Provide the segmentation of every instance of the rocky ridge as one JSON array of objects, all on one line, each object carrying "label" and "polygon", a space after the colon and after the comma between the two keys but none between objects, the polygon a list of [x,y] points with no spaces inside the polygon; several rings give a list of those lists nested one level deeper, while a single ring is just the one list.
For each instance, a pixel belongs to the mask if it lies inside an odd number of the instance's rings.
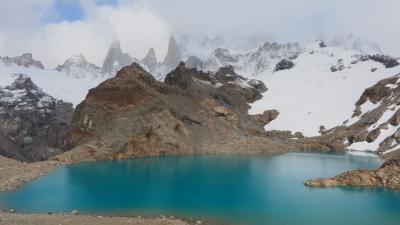
[{"label": "rocky ridge", "polygon": [[232,52],[231,50],[223,48],[218,48],[213,52],[211,56],[203,60],[196,59],[197,63],[192,63],[196,60],[190,57],[188,58],[189,64],[192,67],[206,71],[215,71],[221,67],[231,66],[238,72],[254,76],[268,70],[273,71],[278,63],[285,58],[289,59],[293,59],[304,50],[296,43],[291,43],[283,44],[266,42],[261,46],[253,50],[242,52]]}]

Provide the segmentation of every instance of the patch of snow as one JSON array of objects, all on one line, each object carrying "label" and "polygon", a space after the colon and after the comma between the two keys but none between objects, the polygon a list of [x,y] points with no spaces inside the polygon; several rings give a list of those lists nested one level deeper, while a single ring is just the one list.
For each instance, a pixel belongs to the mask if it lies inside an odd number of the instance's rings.
[{"label": "patch of snow", "polygon": [[375,153],[362,151],[348,151],[346,152],[350,155],[352,155],[360,157],[367,157],[376,158],[378,157]]},{"label": "patch of snow", "polygon": [[383,153],[383,154],[387,154],[395,151],[400,149],[398,145],[395,146],[391,149],[388,150]]},{"label": "patch of snow", "polygon": [[392,135],[398,130],[399,126],[396,126],[388,125],[388,128],[384,129],[385,128],[380,129],[381,132],[377,139],[373,142],[369,143],[365,141],[363,142],[358,142],[354,143],[348,147],[348,149],[358,151],[364,151],[368,150],[373,151],[377,151],[379,147],[379,144],[388,137]]}]

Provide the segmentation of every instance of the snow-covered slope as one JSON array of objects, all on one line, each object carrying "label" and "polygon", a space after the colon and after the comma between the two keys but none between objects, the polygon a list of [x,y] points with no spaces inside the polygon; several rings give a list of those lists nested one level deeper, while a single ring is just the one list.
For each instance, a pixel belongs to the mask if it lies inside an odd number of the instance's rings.
[{"label": "snow-covered slope", "polygon": [[31,78],[34,83],[38,86],[46,93],[57,99],[72,103],[76,106],[78,104],[83,101],[87,94],[88,90],[95,87],[107,78],[100,76],[94,78],[91,76],[81,76],[78,80],[76,77],[68,75],[67,73],[54,70],[32,68],[28,68],[12,65],[14,66],[6,66],[0,64],[0,86],[6,86],[11,84],[14,80],[14,74],[25,74]]},{"label": "snow-covered slope", "polygon": [[[319,135],[320,125],[328,129],[341,124],[352,115],[356,102],[364,89],[373,85],[378,81],[396,74],[400,72],[400,67],[387,68],[381,63],[371,60],[362,61],[359,52],[336,47],[329,47],[321,48],[320,43],[315,43],[306,47],[305,51],[292,61],[296,64],[292,69],[279,71],[275,72],[269,71],[259,74],[256,78],[264,81],[269,89],[261,100],[254,103],[249,113],[255,114],[260,113],[267,109],[277,109],[280,113],[279,117],[266,126],[266,130],[289,130],[293,132],[299,131],[308,136],[314,136]],[[338,68],[336,72],[332,72],[332,66]]]}]

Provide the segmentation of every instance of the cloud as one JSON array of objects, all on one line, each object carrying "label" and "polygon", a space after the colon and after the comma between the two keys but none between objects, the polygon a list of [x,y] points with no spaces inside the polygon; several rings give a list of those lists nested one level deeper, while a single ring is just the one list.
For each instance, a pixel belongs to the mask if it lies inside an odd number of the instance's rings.
[{"label": "cloud", "polygon": [[[339,34],[355,33],[380,44],[385,52],[400,56],[400,47],[398,43],[400,39],[400,30],[398,26],[400,19],[400,0],[385,0],[381,1],[373,0],[281,0],[248,0],[244,1],[220,0],[184,0],[141,0],[141,3],[148,6],[169,23],[173,32],[201,34],[237,36],[241,37],[252,36],[262,36],[273,37],[278,41],[293,41],[308,42],[321,35],[329,37]],[[131,0],[124,0],[124,2],[134,2]]]},{"label": "cloud", "polygon": [[[27,52],[32,52],[35,58],[42,60],[47,67],[53,67],[64,62],[70,56],[83,53],[89,61],[101,65],[109,46],[118,38],[121,42],[122,48],[133,56],[141,58],[145,55],[150,47],[154,47],[158,55],[163,56],[166,54],[167,43],[170,32],[167,24],[150,10],[143,6],[137,6],[133,4],[125,5],[123,7],[103,4],[99,5],[94,1],[90,0],[82,0],[81,4],[85,13],[85,17],[80,20],[71,21],[63,20],[59,22],[41,24],[44,15],[48,17],[48,11],[54,10],[55,5],[53,1],[49,1],[45,4],[32,4],[25,6],[18,4],[6,5],[11,9],[16,10],[16,7],[23,7],[26,14],[31,16],[19,18],[22,23],[6,24],[1,24],[0,33],[4,31],[4,42],[7,47],[0,50],[0,55],[17,55]],[[38,7],[45,9],[40,13],[34,13]],[[10,14],[8,19],[17,17]],[[28,2],[37,2],[35,1],[22,0]],[[51,16],[57,18],[53,13]]]}]

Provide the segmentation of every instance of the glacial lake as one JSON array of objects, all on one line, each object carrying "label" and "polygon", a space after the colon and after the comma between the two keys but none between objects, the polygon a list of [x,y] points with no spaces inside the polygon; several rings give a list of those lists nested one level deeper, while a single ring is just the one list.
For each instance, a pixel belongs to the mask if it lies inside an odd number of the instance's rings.
[{"label": "glacial lake", "polygon": [[63,167],[10,193],[0,193],[0,209],[14,209],[19,212],[32,213],[63,212],[78,210],[83,214],[140,215],[169,215],[200,219],[204,218],[232,224],[267,225],[396,225],[400,224],[400,193],[383,189],[361,188],[311,188],[303,186],[303,181],[310,178],[329,177],[344,171],[359,168],[377,168],[382,164],[382,160],[376,157],[342,154],[287,153],[273,156],[174,156],[88,163]]}]

